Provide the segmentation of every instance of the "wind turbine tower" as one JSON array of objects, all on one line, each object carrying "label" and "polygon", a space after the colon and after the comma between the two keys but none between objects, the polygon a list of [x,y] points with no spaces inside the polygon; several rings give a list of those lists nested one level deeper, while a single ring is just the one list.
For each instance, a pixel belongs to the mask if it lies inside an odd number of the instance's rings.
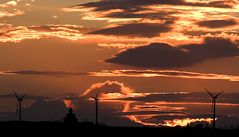
[{"label": "wind turbine tower", "polygon": [[19,119],[19,121],[22,121],[22,104],[23,100],[26,96],[26,94],[25,94],[21,96],[17,95],[17,93],[15,92],[13,92],[17,100],[16,114],[17,112]]},{"label": "wind turbine tower", "polygon": [[211,92],[207,89],[205,87],[205,89],[212,99],[212,114],[213,124],[213,128],[216,128],[216,102],[217,98],[225,91],[222,91],[219,93],[215,95],[211,94],[213,93]]},{"label": "wind turbine tower", "polygon": [[98,121],[98,103],[100,99],[98,98],[99,92],[99,90],[96,94],[96,96],[91,96],[91,98],[93,98],[95,102],[95,124],[98,125],[99,124]]}]

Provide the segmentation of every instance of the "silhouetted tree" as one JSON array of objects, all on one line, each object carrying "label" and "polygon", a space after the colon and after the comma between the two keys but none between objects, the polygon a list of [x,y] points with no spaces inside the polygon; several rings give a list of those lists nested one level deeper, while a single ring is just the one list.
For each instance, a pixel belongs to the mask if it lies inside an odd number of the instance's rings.
[{"label": "silhouetted tree", "polygon": [[64,124],[67,126],[72,126],[70,127],[75,126],[76,126],[78,122],[78,121],[74,113],[73,114],[73,110],[74,109],[70,108],[68,113],[64,119]]}]

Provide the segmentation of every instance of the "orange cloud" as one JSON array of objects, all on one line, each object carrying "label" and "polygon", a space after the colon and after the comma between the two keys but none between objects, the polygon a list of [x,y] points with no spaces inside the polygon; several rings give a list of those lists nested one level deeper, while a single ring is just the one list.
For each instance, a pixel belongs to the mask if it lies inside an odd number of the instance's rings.
[{"label": "orange cloud", "polygon": [[239,76],[232,75],[218,74],[203,73],[186,71],[174,70],[104,70],[100,72],[90,72],[89,74],[93,76],[104,77],[141,77],[145,78],[158,77],[165,77],[178,78],[191,79],[195,79],[214,80],[223,80],[232,81],[236,82],[239,81]]},{"label": "orange cloud", "polygon": [[156,104],[151,103],[151,105],[147,104],[143,105],[135,105],[131,108],[134,110],[141,111],[179,111],[187,109],[184,107],[177,107],[169,106],[165,106],[155,103]]},{"label": "orange cloud", "polygon": [[72,100],[64,100],[64,102],[67,108],[74,108],[75,107]]},{"label": "orange cloud", "polygon": [[[153,117],[156,117],[160,115],[161,114],[150,114],[151,111],[152,113],[152,109],[153,107],[153,111],[159,111],[163,112],[166,111],[165,115],[168,116],[180,116],[187,117],[187,115],[178,113],[174,113],[170,114],[170,111],[175,112],[180,111],[185,109],[184,107],[180,107],[162,106],[157,106],[155,109],[155,105],[152,105],[154,106],[147,104],[144,105],[148,108],[152,108],[149,110],[149,114],[145,114],[141,115],[133,114],[125,116],[126,117],[135,122],[146,126],[153,126],[160,127],[165,126],[169,127],[182,126],[187,126],[193,123],[198,122],[205,122],[209,124],[213,121],[212,120],[211,118],[186,118],[178,119],[164,120],[161,122],[156,122],[159,120],[150,120],[148,119],[153,119]],[[143,106],[139,107],[138,105],[134,105],[130,103],[132,102],[127,102],[124,104],[124,108],[122,112],[126,112],[124,113],[135,111],[146,111],[141,107]],[[160,105],[161,104],[155,103],[150,103],[152,104],[156,104]],[[166,103],[165,103],[165,104],[169,105]],[[146,112],[148,111],[147,109]],[[131,106],[133,107],[130,107]]]},{"label": "orange cloud", "polygon": [[126,117],[133,121],[140,124],[147,126],[151,126],[162,127],[162,126],[171,127],[181,126],[184,127],[190,125],[191,123],[200,122],[205,122],[210,124],[212,121],[212,119],[210,118],[199,118],[193,119],[189,118],[181,119],[165,120],[164,123],[160,123],[146,122],[143,120],[141,119],[146,119],[152,117],[152,115],[149,115],[145,116],[128,116]]},{"label": "orange cloud", "polygon": [[[132,93],[133,91],[134,90],[130,88],[125,86],[124,84],[117,81],[106,81],[102,83],[96,83],[91,85],[89,89],[85,90],[83,94],[81,95],[84,96],[93,94],[93,96],[99,91],[101,97],[101,94],[105,94],[106,97],[107,93],[110,93],[107,95],[115,96],[113,95],[118,96],[122,95],[120,94],[126,95],[128,95]],[[115,94],[115,93],[119,93],[119,94]]]},{"label": "orange cloud", "polygon": [[212,121],[212,119],[210,118],[196,118],[194,119],[187,118],[183,119],[179,119],[167,120],[163,121],[166,123],[162,125],[165,126],[171,127],[180,126],[186,126],[190,124],[190,123],[199,122],[206,122],[210,124]]},{"label": "orange cloud", "polygon": [[37,39],[53,37],[61,38],[71,40],[77,40],[82,39],[84,38],[83,34],[90,31],[91,30],[90,28],[86,28],[82,26],[65,24],[63,25],[54,25],[36,26],[32,26],[28,27],[24,26],[19,26],[15,27],[9,24],[5,24],[1,26],[0,27],[4,29],[0,30],[0,42],[19,42],[23,40],[32,39]]},{"label": "orange cloud", "polygon": [[19,10],[14,12],[0,11],[0,18],[7,17],[11,17],[24,14],[24,12]]},{"label": "orange cloud", "polygon": [[[118,103],[119,105],[123,104],[123,106],[117,108],[117,112],[115,112],[117,116],[127,118],[132,121],[146,126],[155,126],[159,127],[164,126],[170,127],[181,126],[186,126],[190,125],[193,126],[199,124],[205,124],[205,126],[211,123],[212,119],[210,118],[210,114],[201,114],[197,115],[193,114],[194,113],[190,114],[186,111],[188,108],[184,106],[193,105],[200,105],[210,106],[211,104],[208,99],[202,100],[202,98],[198,99],[198,94],[193,95],[186,92],[168,92],[150,93],[146,92],[140,93],[135,92],[129,87],[127,87],[122,83],[115,81],[104,81],[106,82],[101,82],[93,84],[81,95],[82,99],[88,98],[88,96],[95,95],[97,91],[100,91],[99,97],[101,100],[101,102],[110,103]],[[72,107],[73,105],[71,98],[75,97],[70,97],[63,99],[67,107]],[[153,95],[157,95],[155,97],[158,101],[153,100],[149,101],[137,100],[137,98],[144,98],[149,97],[151,100]],[[229,103],[225,103],[219,102],[218,105],[226,107],[229,106],[238,106],[238,104]],[[173,102],[170,98],[175,99]],[[169,101],[164,101],[164,99],[167,100]],[[76,97],[79,99],[79,96]],[[122,92],[126,91],[126,93]]]},{"label": "orange cloud", "polygon": [[[148,105],[153,105],[151,104],[156,105],[154,104],[161,105],[211,105],[211,103],[199,102],[178,102],[180,101],[176,102],[171,102],[159,101],[155,101],[157,102],[149,103],[145,103]],[[239,106],[239,104],[231,103],[217,103],[218,106]]]},{"label": "orange cloud", "polygon": [[[122,46],[126,48],[135,46],[132,39],[136,42],[143,44],[155,42],[165,42],[178,45],[179,44],[198,43],[202,42],[205,37],[218,37],[229,38],[234,41],[238,39],[238,23],[239,18],[237,14],[239,8],[239,4],[237,0],[195,0],[155,1],[147,1],[143,2],[139,0],[132,1],[128,0],[124,1],[101,1],[84,3],[76,6],[65,8],[64,11],[71,12],[81,12],[82,20],[103,20],[108,22],[107,26],[91,33],[92,34],[97,34],[101,35],[104,42],[100,41],[98,45],[106,47],[117,47]],[[145,26],[142,32],[128,35],[127,33],[132,33],[135,29],[135,24],[163,24],[166,22],[173,22],[168,31],[160,34],[160,37],[154,33],[148,33],[151,31],[156,31],[149,25]],[[212,27],[207,28],[207,32],[198,36],[186,35],[193,31],[205,31],[205,27],[198,27],[202,22],[208,26],[207,20]],[[126,42],[113,41],[109,37],[108,34],[113,35],[119,39],[123,40]],[[148,39],[144,36],[153,36]],[[135,37],[144,37],[142,38],[135,39]],[[113,25],[115,27],[106,27]],[[234,22],[223,21],[228,20]],[[124,31],[126,27],[128,31]],[[224,26],[230,26],[225,28]]]},{"label": "orange cloud", "polygon": [[[103,70],[99,72],[91,72],[85,73],[79,72],[75,72],[53,71],[42,71],[26,70],[4,71],[0,71],[0,75],[32,75],[53,76],[83,76],[104,77],[134,77],[143,78],[162,77],[175,78],[192,79],[213,80],[224,80],[228,81],[237,82],[239,81],[239,76],[235,75],[218,74],[208,73],[203,73],[187,71],[179,70],[151,70],[147,69],[149,70]],[[119,94],[138,96],[146,95],[148,94],[136,93],[132,93],[135,91],[129,87],[126,86],[122,83],[115,81],[104,81],[106,82],[92,84],[89,89],[88,89],[82,94],[85,95],[102,88],[102,92],[114,94],[112,93],[121,93]]]},{"label": "orange cloud", "polygon": [[[158,111],[164,112],[165,111],[169,111],[167,114],[167,112],[164,114],[168,116],[172,115],[171,116],[175,115],[176,116],[181,116],[179,115],[185,116],[184,114],[170,114],[170,111],[178,111],[185,109],[186,108],[180,107],[161,106],[156,106],[156,109],[155,106],[145,104],[147,105],[144,105],[148,108],[151,108],[149,114],[139,115],[135,115],[133,114],[125,116],[126,117],[132,121],[147,126],[154,126],[158,127],[165,126],[171,127],[180,126],[186,126],[191,123],[196,122],[202,122],[202,121],[210,123],[213,120],[210,118],[195,118],[197,119],[189,118],[181,119],[165,120],[161,123],[157,122],[157,120],[149,121],[149,119],[151,119],[156,116],[158,116],[161,114],[150,114],[150,112],[152,112],[152,108],[154,108],[153,111],[157,112]],[[144,108],[144,106],[134,105],[130,103],[132,102],[127,101],[124,105],[122,112],[126,112],[124,113],[135,111],[145,111]],[[146,112],[148,111],[147,109]],[[131,106],[133,107],[130,107]]]},{"label": "orange cloud", "polygon": [[10,1],[2,4],[0,4],[0,7],[4,8],[11,7],[16,7],[17,5],[17,1]]},{"label": "orange cloud", "polygon": [[15,8],[18,6],[18,2],[13,0],[11,1],[9,1],[4,3],[0,3],[0,18],[6,17],[10,17],[22,15],[24,14],[24,11],[20,10],[21,9]]}]

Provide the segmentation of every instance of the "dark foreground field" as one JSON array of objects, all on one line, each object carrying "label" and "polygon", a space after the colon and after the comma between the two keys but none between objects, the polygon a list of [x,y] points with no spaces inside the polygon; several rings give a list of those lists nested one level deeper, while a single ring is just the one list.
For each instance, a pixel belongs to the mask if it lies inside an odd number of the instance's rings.
[{"label": "dark foreground field", "polygon": [[215,136],[220,137],[220,136],[231,137],[239,137],[239,130],[235,129],[234,130],[230,129],[221,129],[199,128],[180,127],[172,128],[163,128],[141,127],[118,127],[100,126],[96,126],[90,123],[82,123],[75,126],[66,126],[65,124],[58,122],[4,122],[0,122],[0,130],[2,134],[14,135],[23,136],[47,136],[52,135],[57,136],[55,135],[74,136],[90,136],[88,137],[95,136],[103,137],[108,136],[112,137],[117,136],[123,137],[128,136],[140,136],[151,137],[149,136],[158,137],[186,137],[211,137]]}]

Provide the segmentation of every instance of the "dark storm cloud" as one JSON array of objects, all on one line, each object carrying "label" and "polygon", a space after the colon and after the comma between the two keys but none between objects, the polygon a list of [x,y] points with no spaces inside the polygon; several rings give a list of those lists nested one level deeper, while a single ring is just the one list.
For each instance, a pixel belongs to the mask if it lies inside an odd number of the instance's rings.
[{"label": "dark storm cloud", "polygon": [[106,62],[126,65],[143,67],[164,68],[172,68],[179,67],[190,66],[203,61],[210,59],[238,56],[239,54],[238,44],[233,43],[229,40],[220,38],[206,38],[202,44],[196,44],[182,45],[178,47],[174,47],[168,44],[162,43],[155,43],[145,46],[138,47],[124,51],[115,55],[115,56],[111,58],[106,60]]},{"label": "dark storm cloud", "polygon": [[86,4],[77,5],[84,8],[94,8],[95,11],[105,11],[115,9],[121,9],[126,10],[135,8],[143,6],[160,5],[177,5],[192,6],[209,7],[228,8],[232,8],[237,1],[215,1],[206,3],[196,2],[187,2],[184,0],[110,0],[104,1],[106,0],[101,0],[101,1],[85,3]]},{"label": "dark storm cloud", "polygon": [[113,35],[120,36],[118,35],[125,36],[142,37],[150,37],[157,36],[161,33],[169,32],[171,29],[170,24],[172,24],[168,22],[164,24],[150,23],[140,23],[126,24],[111,28],[102,29],[100,30],[94,31],[88,34],[94,34],[109,35]]},{"label": "dark storm cloud", "polygon": [[198,26],[210,28],[221,28],[226,27],[233,26],[238,24],[237,21],[230,19],[232,20],[211,20],[201,21],[197,23]]}]

